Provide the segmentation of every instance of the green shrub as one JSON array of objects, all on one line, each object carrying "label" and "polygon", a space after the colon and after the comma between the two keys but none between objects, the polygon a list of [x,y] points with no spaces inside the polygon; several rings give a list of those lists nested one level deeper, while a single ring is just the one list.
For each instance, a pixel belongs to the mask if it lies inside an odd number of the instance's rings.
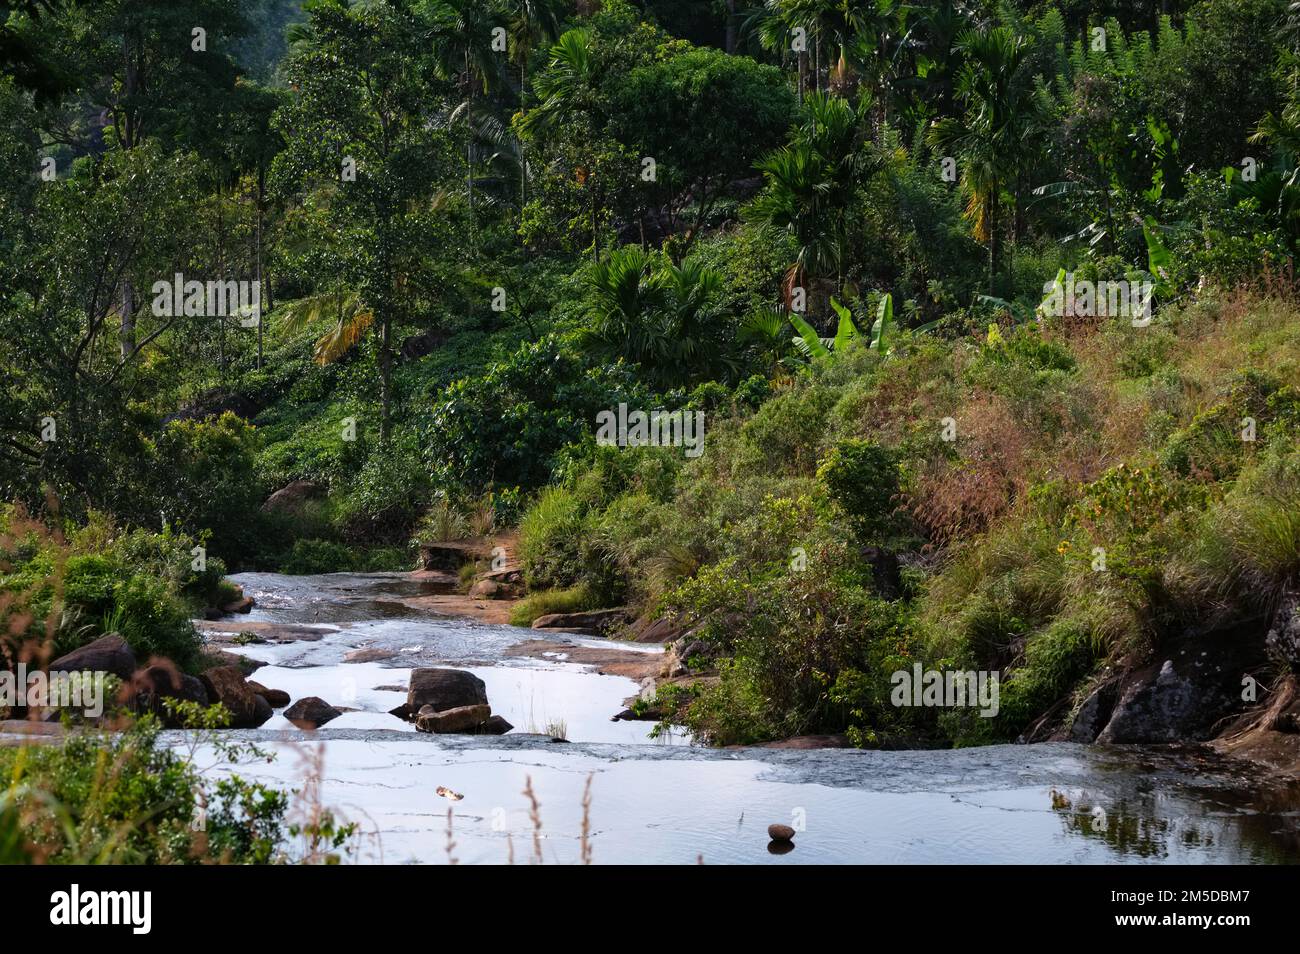
[{"label": "green shrub", "polygon": [[865,542],[887,533],[897,522],[894,518],[899,490],[898,465],[894,454],[878,444],[858,439],[851,439],[838,443],[823,460],[817,472],[817,479],[838,509],[847,519],[857,535]]},{"label": "green shrub", "polygon": [[571,586],[581,578],[583,565],[580,550],[584,526],[582,507],[573,491],[567,487],[553,486],[543,490],[521,521],[519,529],[519,556],[526,583],[530,589],[547,589]]},{"label": "green shrub", "polygon": [[356,561],[352,550],[341,544],[332,541],[315,539],[296,541],[288,554],[281,563],[280,572],[291,575],[309,575],[349,571],[356,569]]},{"label": "green shrub", "polygon": [[[21,835],[9,841],[10,855],[57,864],[180,864],[216,861],[235,864],[264,863],[279,859],[286,839],[285,815],[287,795],[234,777],[212,784],[179,751],[158,742],[158,722],[148,717],[124,731],[108,734],[72,731],[61,745],[0,749],[0,778],[4,778],[11,819],[21,820]],[[195,826],[201,798],[207,805],[206,825]],[[217,746],[225,761],[240,760],[239,751]],[[0,820],[0,842],[5,838]]]},{"label": "green shrub", "polygon": [[527,627],[540,616],[556,613],[571,613],[598,608],[584,584],[566,589],[547,590],[531,594],[511,608],[510,621],[512,625]]}]

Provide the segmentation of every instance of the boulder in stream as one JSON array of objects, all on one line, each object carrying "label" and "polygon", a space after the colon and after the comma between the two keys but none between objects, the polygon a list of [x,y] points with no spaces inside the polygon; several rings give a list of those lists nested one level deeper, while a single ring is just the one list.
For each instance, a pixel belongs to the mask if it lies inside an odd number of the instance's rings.
[{"label": "boulder in stream", "polygon": [[250,680],[247,684],[255,694],[264,698],[273,709],[287,707],[290,702],[290,695],[285,690],[270,689],[255,681]]},{"label": "boulder in stream", "polygon": [[473,732],[486,723],[491,716],[490,707],[484,704],[477,704],[442,710],[436,710],[429,706],[422,707],[417,716],[416,723],[417,731],[442,734]]},{"label": "boulder in stream", "polygon": [[468,706],[488,704],[485,682],[474,675],[464,670],[445,668],[423,668],[413,670],[410,677],[407,704],[409,711],[418,713],[426,706],[438,711]]},{"label": "boulder in stream", "polygon": [[83,671],[111,673],[126,681],[130,680],[136,669],[136,660],[130,647],[122,636],[111,632],[53,661],[47,669],[51,672],[79,672]]},{"label": "boulder in stream", "polygon": [[285,718],[298,727],[304,729],[316,729],[342,715],[341,711],[318,697],[310,696],[298,700],[284,712]]},{"label": "boulder in stream", "polygon": [[231,728],[255,728],[263,724],[273,714],[268,702],[253,692],[239,668],[235,666],[218,666],[203,672],[199,677],[208,694],[209,702],[223,704],[232,715]]}]

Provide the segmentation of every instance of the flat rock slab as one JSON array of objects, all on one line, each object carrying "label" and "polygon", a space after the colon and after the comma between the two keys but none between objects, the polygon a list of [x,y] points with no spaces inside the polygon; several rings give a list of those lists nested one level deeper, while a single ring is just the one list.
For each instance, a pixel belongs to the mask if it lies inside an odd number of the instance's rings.
[{"label": "flat rock slab", "polygon": [[599,674],[621,676],[637,681],[658,675],[663,662],[663,654],[620,648],[616,642],[607,647],[591,647],[556,640],[532,639],[509,647],[504,654],[508,656],[541,659],[554,662],[558,654],[563,654],[563,661],[592,666]]},{"label": "flat rock slab", "polygon": [[194,624],[210,643],[238,645],[236,638],[241,632],[251,632],[270,642],[280,643],[302,641],[318,641],[328,634],[340,631],[338,627],[325,625],[313,626],[262,621],[209,621],[195,620]]},{"label": "flat rock slab", "polygon": [[63,726],[59,723],[34,722],[25,720],[0,720],[0,747],[17,747],[33,744],[48,744],[61,742],[65,733]]},{"label": "flat rock slab", "polygon": [[630,613],[625,606],[580,612],[547,614],[534,619],[531,625],[533,629],[545,629],[599,636],[607,634],[610,630],[627,622]]},{"label": "flat rock slab", "polygon": [[399,655],[398,650],[387,649],[376,647],[364,647],[348,651],[343,658],[343,663],[355,663],[378,662],[393,658]]}]

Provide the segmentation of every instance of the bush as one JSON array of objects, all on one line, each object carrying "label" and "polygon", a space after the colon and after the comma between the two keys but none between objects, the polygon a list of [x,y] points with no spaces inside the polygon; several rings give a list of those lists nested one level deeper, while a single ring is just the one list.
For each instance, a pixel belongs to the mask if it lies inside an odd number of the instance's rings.
[{"label": "bush", "polygon": [[291,575],[309,575],[349,571],[356,568],[353,551],[344,545],[331,541],[315,539],[297,540],[281,564],[280,572]]},{"label": "bush", "polygon": [[512,625],[527,627],[540,616],[557,613],[571,613],[598,608],[584,584],[565,589],[547,590],[531,594],[511,608],[510,621]]},{"label": "bush", "polygon": [[530,589],[562,588],[573,585],[583,575],[580,548],[584,525],[582,506],[571,488],[555,486],[544,489],[533,506],[525,514],[519,526],[519,556],[526,583]]},{"label": "bush", "polygon": [[865,542],[884,534],[897,523],[893,516],[899,491],[899,476],[895,454],[875,443],[851,438],[837,444],[823,461],[817,472],[817,479],[838,509],[847,519],[860,539]]},{"label": "bush", "polygon": [[[288,799],[285,794],[232,777],[212,785],[178,751],[158,742],[158,722],[147,717],[121,733],[71,732],[62,745],[0,749],[0,777],[5,778],[9,803],[0,812],[18,826],[6,860],[28,860],[61,864],[179,864],[218,861],[235,864],[266,863],[278,859],[287,833],[283,821]],[[193,829],[201,800],[209,807],[204,831]],[[222,755],[231,762],[238,760],[239,752],[224,748]]]}]

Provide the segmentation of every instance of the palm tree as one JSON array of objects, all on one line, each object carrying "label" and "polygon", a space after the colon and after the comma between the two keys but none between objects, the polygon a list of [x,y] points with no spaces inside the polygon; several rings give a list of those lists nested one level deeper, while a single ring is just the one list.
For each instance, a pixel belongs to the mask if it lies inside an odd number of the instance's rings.
[{"label": "palm tree", "polygon": [[465,99],[451,111],[448,122],[452,124],[463,120],[466,127],[467,194],[471,213],[474,207],[474,158],[476,93],[480,90],[485,96],[502,76],[502,58],[493,47],[493,30],[506,27],[504,14],[493,0],[427,0],[425,12],[433,32],[435,58],[439,74],[444,78],[455,81],[464,91]]},{"label": "palm tree", "polygon": [[354,292],[344,289],[304,297],[286,307],[282,316],[282,329],[285,334],[291,335],[326,318],[333,320],[334,324],[314,343],[313,356],[316,363],[323,365],[337,361],[363,339],[368,330],[373,326],[375,318],[373,310]]},{"label": "palm tree", "polygon": [[[561,35],[550,51],[547,69],[534,80],[535,90],[541,101],[538,107],[522,117],[521,128],[531,136],[549,134],[579,117],[590,119],[597,108],[596,92],[597,66],[589,33],[581,29],[572,29]],[[595,163],[587,160],[582,177],[589,194],[593,260],[598,257],[597,201],[595,177],[591,168]]]},{"label": "palm tree", "polygon": [[621,357],[649,368],[656,365],[663,352],[663,308],[667,300],[663,273],[655,269],[655,256],[637,245],[628,245],[614,251],[605,259],[592,265],[587,280],[588,295],[587,312],[589,323],[580,338],[586,348],[610,357]]},{"label": "palm tree", "polygon": [[787,274],[787,291],[808,281],[834,276],[836,291],[842,291],[850,221],[850,207],[857,185],[877,160],[867,148],[862,123],[871,106],[871,97],[863,97],[856,110],[842,97],[815,92],[806,102],[807,120],[793,131],[790,143],[755,164],[767,179],[766,189],[750,204],[746,214],[750,219],[790,233],[795,240],[799,251]]},{"label": "palm tree", "polygon": [[[565,0],[506,0],[512,44],[512,54],[519,67],[520,75],[519,97],[521,114],[525,112],[528,61],[532,53],[539,45],[553,43],[557,39],[568,4]],[[521,149],[520,190],[521,207],[526,200],[527,182],[527,168],[526,159]]]},{"label": "palm tree", "polygon": [[667,387],[682,385],[699,379],[723,377],[734,370],[734,363],[726,352],[719,316],[718,298],[723,284],[720,275],[696,259],[687,259],[679,267],[635,244],[614,250],[607,258],[593,265],[588,276],[587,326],[579,337],[585,349],[610,359],[622,358],[640,366],[644,374],[657,385]]},{"label": "palm tree", "polygon": [[1028,41],[1005,26],[982,31],[964,31],[958,38],[957,47],[966,57],[957,79],[957,99],[966,107],[963,117],[947,117],[930,127],[930,143],[961,160],[963,188],[968,196],[966,213],[976,239],[989,246],[989,295],[996,295],[996,282],[1001,266],[1000,222],[1004,185],[1016,177],[1026,146],[1022,133],[1033,120],[1036,106],[1031,87],[1022,69],[1027,60]]}]

